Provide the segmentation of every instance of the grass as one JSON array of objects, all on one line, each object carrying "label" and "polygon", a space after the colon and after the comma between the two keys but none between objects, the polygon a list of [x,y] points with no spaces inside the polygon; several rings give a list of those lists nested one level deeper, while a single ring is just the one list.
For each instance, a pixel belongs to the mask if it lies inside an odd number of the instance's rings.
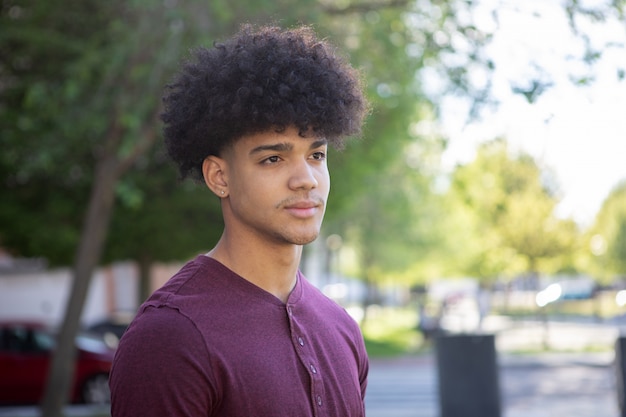
[{"label": "grass", "polygon": [[421,335],[417,330],[416,326],[417,322],[417,312],[407,309],[369,308],[367,317],[362,323],[362,330],[365,340],[367,350],[370,357],[392,357],[418,353],[422,351],[424,347],[424,341]]},{"label": "grass", "polygon": [[[365,341],[366,348],[370,357],[375,358],[395,357],[425,353],[432,350],[431,342],[424,340],[422,334],[417,329],[417,310],[412,308],[383,308],[374,306],[369,308],[366,317],[360,324]],[[606,346],[602,344],[572,349],[559,349],[554,347],[546,348],[541,347],[524,349],[510,353],[571,352],[598,352],[609,351],[613,349],[613,345]],[[579,304],[574,302],[558,306],[550,312],[550,319],[572,316],[583,316],[585,308],[571,308]],[[507,315],[512,318],[538,318],[536,310],[533,315],[520,313]],[[572,310],[562,308],[566,306]]]}]

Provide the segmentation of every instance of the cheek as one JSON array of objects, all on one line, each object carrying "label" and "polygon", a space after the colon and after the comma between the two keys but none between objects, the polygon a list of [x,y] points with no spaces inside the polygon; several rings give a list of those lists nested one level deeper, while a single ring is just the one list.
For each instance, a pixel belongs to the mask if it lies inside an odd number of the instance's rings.
[{"label": "cheek", "polygon": [[265,207],[270,207],[276,205],[277,201],[281,199],[281,187],[277,177],[275,176],[260,175],[256,173],[240,179],[237,186],[237,197],[240,204],[258,209]]},{"label": "cheek", "polygon": [[323,191],[326,195],[328,195],[330,190],[330,175],[328,169],[324,169],[320,174],[320,175],[318,179],[318,188]]}]

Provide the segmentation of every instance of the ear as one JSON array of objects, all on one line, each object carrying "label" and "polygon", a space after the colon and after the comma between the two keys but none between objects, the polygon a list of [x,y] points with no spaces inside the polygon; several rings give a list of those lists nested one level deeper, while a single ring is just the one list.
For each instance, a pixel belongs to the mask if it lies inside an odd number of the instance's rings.
[{"label": "ear", "polygon": [[219,197],[222,198],[228,196],[228,185],[226,173],[226,162],[224,159],[211,155],[206,157],[202,165],[202,170],[205,183],[210,190]]}]

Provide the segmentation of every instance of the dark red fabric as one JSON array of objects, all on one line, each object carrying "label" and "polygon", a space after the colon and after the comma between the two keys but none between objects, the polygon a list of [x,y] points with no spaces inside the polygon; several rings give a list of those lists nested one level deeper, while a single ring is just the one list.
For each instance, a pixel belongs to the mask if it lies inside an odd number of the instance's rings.
[{"label": "dark red fabric", "polygon": [[337,304],[323,295],[299,273],[297,283],[286,304],[277,298],[235,274],[217,261],[205,256],[199,256],[185,266],[148,300],[141,307],[136,318],[123,337],[117,352],[110,379],[113,417],[164,416],[209,416],[232,417],[309,416],[356,417],[365,416],[363,401],[367,382],[368,360],[361,334],[355,321]]}]

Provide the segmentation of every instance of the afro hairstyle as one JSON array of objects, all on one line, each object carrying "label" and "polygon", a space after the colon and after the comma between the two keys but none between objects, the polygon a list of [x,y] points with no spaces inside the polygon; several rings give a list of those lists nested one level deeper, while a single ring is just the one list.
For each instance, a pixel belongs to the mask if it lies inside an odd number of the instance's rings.
[{"label": "afro hairstyle", "polygon": [[166,89],[163,99],[164,109],[161,118],[164,123],[164,136],[167,153],[178,166],[182,179],[189,176],[202,180],[201,165],[208,155],[218,155],[241,136],[272,130],[280,131],[294,126],[304,138],[308,134],[325,138],[334,148],[341,148],[345,137],[359,134],[369,106],[364,94],[360,73],[348,64],[329,43],[318,39],[309,25],[287,30],[272,26],[255,29],[250,25],[244,25],[235,36],[210,48],[202,47],[194,49]]}]

